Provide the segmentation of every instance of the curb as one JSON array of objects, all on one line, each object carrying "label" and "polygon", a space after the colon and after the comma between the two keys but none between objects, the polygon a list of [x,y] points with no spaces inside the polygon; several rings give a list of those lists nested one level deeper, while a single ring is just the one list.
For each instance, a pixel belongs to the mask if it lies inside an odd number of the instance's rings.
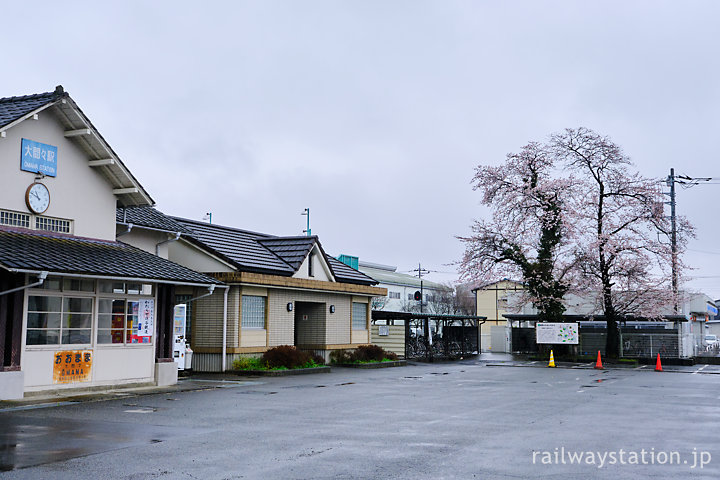
[{"label": "curb", "polygon": [[239,376],[255,376],[278,377],[295,375],[299,375],[327,373],[331,373],[331,367],[327,366],[321,367],[296,369],[280,370],[230,370],[226,373]]},{"label": "curb", "polygon": [[375,369],[397,367],[407,366],[407,361],[403,360],[397,360],[399,361],[379,362],[366,363],[348,364],[336,364],[336,366],[341,367],[347,368],[366,369]]}]

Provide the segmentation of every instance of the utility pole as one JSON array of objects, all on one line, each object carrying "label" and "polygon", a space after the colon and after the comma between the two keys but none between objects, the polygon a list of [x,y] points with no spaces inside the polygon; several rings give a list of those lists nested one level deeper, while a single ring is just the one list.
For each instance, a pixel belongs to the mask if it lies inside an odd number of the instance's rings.
[{"label": "utility pole", "polygon": [[209,220],[209,223],[212,224],[212,212],[206,212],[206,214],[203,220]]},{"label": "utility pole", "polygon": [[701,177],[695,178],[684,175],[675,176],[674,168],[670,168],[670,174],[667,178],[666,183],[670,188],[670,192],[671,220],[671,243],[672,265],[672,285],[674,308],[674,313],[679,313],[678,296],[678,277],[677,266],[678,262],[677,253],[677,235],[676,212],[676,201],[675,184],[678,183],[687,188],[700,184],[700,182],[708,182],[715,179],[711,177]]},{"label": "utility pole", "polygon": [[307,226],[306,230],[303,230],[303,233],[306,233],[307,236],[311,236],[310,221],[310,210],[309,208],[305,208],[301,215],[303,215],[307,216]]},{"label": "utility pole", "polygon": [[676,180],[674,172],[674,168],[670,168],[670,175],[667,180],[670,187],[671,224],[671,244],[672,266],[672,283],[673,301],[674,313],[678,314],[678,289],[677,266],[677,240],[676,217],[676,208],[675,185]]},{"label": "utility pole", "polygon": [[430,271],[422,268],[420,262],[417,269],[412,270],[412,272],[417,272],[417,274],[420,280],[420,288],[421,286],[420,295],[420,313],[423,313],[423,304],[424,292],[422,276],[427,274],[431,272]]}]

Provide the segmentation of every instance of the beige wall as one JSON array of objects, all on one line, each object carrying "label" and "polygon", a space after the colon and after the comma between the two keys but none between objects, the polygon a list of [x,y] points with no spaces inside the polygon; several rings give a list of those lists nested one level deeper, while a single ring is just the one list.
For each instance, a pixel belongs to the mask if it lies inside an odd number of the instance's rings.
[{"label": "beige wall", "polygon": [[46,177],[41,181],[49,188],[51,200],[48,210],[41,215],[46,216],[74,220],[73,233],[78,236],[115,240],[115,220],[116,198],[112,191],[112,186],[94,169],[88,166],[88,158],[72,141],[64,138],[64,129],[49,110],[39,112],[39,120],[28,119],[6,131],[7,136],[0,139],[0,160],[4,164],[3,173],[0,177],[0,208],[26,213],[30,213],[25,203],[25,194],[27,187],[35,181],[35,174],[20,170],[21,144],[22,137],[58,147],[56,177]]},{"label": "beige wall", "polygon": [[[293,345],[295,340],[295,315],[297,306],[290,313],[287,309],[287,303],[307,302],[316,306],[316,310],[308,313],[308,323],[314,320],[322,329],[308,331],[306,337],[299,339],[300,343],[327,345],[350,345],[370,342],[369,330],[351,330],[351,309],[353,301],[368,303],[368,297],[326,292],[317,292],[287,289],[246,286],[231,286],[229,297],[227,345],[229,349],[242,347],[241,353],[249,353],[280,345]],[[218,289],[212,296],[198,300],[194,312],[192,349],[208,349],[215,351],[222,346],[222,325],[223,297],[222,290]],[[266,311],[266,329],[240,329],[242,308],[241,299],[242,295],[254,295],[267,296]],[[329,313],[330,304],[335,306],[335,313]]]},{"label": "beige wall", "polygon": [[[126,243],[140,249],[153,254],[156,254],[156,245],[161,242],[174,237],[164,232],[143,229],[136,227],[132,229],[130,233],[122,234],[128,230],[123,226],[118,226],[117,233],[121,235],[117,239],[121,242]],[[158,252],[159,256],[166,259],[168,258],[168,251],[167,244],[164,244],[159,247]]]},{"label": "beige wall", "polygon": [[400,356],[404,357],[405,353],[405,325],[392,325],[388,326],[389,334],[386,336],[379,336],[379,325],[371,325],[371,343],[378,346],[382,347],[384,350],[395,353]]},{"label": "beige wall", "polygon": [[506,297],[508,292],[523,290],[522,286],[514,282],[508,281],[503,281],[490,285],[485,289],[477,290],[476,294],[477,302],[477,315],[486,317],[489,320],[505,321],[503,315],[509,312],[507,308]]},{"label": "beige wall", "polygon": [[231,272],[235,270],[225,263],[205,253],[186,242],[181,238],[177,241],[171,242],[166,245],[168,253],[168,259],[195,271],[202,272]]}]

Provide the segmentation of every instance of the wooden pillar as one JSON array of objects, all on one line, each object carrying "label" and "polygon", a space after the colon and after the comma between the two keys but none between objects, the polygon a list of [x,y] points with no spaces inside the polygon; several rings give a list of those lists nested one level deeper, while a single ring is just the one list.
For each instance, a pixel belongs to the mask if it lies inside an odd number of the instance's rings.
[{"label": "wooden pillar", "polygon": [[[0,371],[16,371],[20,370],[20,365],[22,349],[22,331],[24,296],[24,289],[20,291],[0,296]],[[0,276],[0,291],[3,291],[22,286],[24,281],[24,275],[16,275],[6,274]]]},{"label": "wooden pillar", "polygon": [[173,362],[173,337],[175,285],[158,284],[157,304],[156,349],[156,362]]}]

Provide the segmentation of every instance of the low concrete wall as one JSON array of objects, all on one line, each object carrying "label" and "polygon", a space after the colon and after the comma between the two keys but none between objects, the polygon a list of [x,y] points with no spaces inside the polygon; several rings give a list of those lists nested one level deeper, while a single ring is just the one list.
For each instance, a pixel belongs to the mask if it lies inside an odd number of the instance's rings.
[{"label": "low concrete wall", "polygon": [[178,378],[178,368],[176,362],[164,362],[160,363],[155,363],[155,378],[157,386],[162,386],[173,385],[177,384]]},{"label": "low concrete wall", "polygon": [[20,371],[12,371],[8,372],[0,372],[0,400],[13,400],[22,399],[24,394],[24,372]]}]

